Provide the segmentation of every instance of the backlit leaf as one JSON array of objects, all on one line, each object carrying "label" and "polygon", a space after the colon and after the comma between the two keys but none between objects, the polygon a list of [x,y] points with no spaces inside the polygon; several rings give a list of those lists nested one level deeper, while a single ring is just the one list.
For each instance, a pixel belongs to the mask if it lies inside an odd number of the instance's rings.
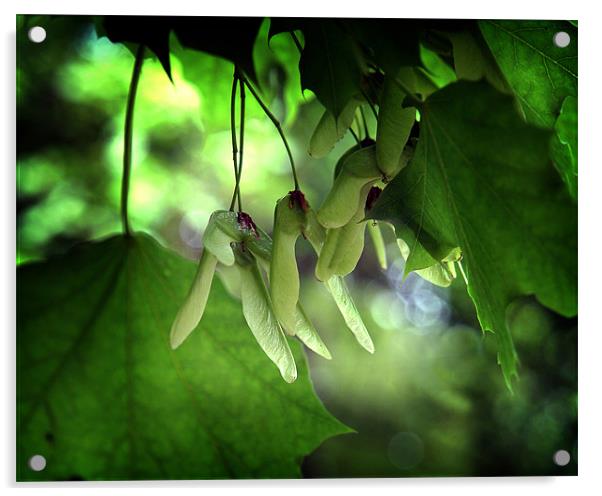
[{"label": "backlit leaf", "polygon": [[305,43],[300,62],[301,81],[303,89],[310,89],[315,93],[319,101],[337,118],[354,95],[359,92],[362,75],[362,65],[360,52],[349,35],[342,28],[336,20],[322,19],[321,20],[305,22],[303,30],[305,37]]},{"label": "backlit leaf", "polygon": [[[502,72],[519,100],[528,121],[549,128],[553,127],[565,96],[577,96],[577,28],[565,21],[515,20],[489,20],[479,22],[480,29]],[[553,39],[555,34],[560,31],[566,31],[572,40],[565,49],[555,45]]]},{"label": "backlit leaf", "polygon": [[[313,392],[305,360],[298,344],[289,340],[298,369],[298,380],[287,385],[258,345],[244,321],[240,303],[230,298],[216,279],[200,327],[175,351],[169,348],[169,328],[194,276],[195,265],[166,250],[146,234],[129,238],[117,236],[98,242],[81,244],[68,253],[45,262],[22,266],[18,270],[18,372],[17,397],[18,480],[186,479],[299,477],[299,461],[330,436],[349,431],[326,411]],[[40,473],[28,469],[28,459],[36,453],[45,456],[48,466]]]},{"label": "backlit leaf", "polygon": [[572,197],[577,198],[578,152],[578,134],[577,111],[577,98],[569,96],[564,101],[558,118],[555,125],[555,129],[556,133],[552,140],[551,149],[551,155],[565,182]]},{"label": "backlit leaf", "polygon": [[[541,303],[565,316],[574,316],[577,310],[577,255],[576,248],[577,210],[548,161],[549,132],[526,124],[515,110],[511,97],[498,92],[486,83],[459,82],[435,93],[428,98],[422,110],[421,131],[414,159],[385,189],[371,212],[374,218],[405,224],[414,233],[415,239],[404,239],[410,248],[409,264],[417,242],[430,249],[429,237],[441,245],[458,246],[461,250],[470,294],[483,330],[494,331],[498,338],[500,363],[508,384],[516,373],[517,358],[505,318],[506,306],[520,295],[534,295]],[[442,254],[430,252],[436,261]]]}]

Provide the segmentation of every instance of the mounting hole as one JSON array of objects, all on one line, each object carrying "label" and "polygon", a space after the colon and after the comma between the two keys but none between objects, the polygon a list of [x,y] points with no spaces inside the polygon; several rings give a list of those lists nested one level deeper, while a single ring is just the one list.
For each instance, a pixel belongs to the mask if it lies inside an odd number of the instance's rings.
[{"label": "mounting hole", "polygon": [[565,466],[569,464],[571,457],[568,451],[564,450],[559,450],[554,454],[553,459],[554,463],[559,466]]},{"label": "mounting hole", "polygon": [[45,469],[46,465],[46,460],[44,456],[40,455],[35,455],[30,458],[28,463],[30,468],[34,471],[39,472]]},{"label": "mounting hole", "polygon": [[46,38],[46,31],[43,27],[39,26],[35,26],[29,29],[28,36],[30,40],[31,41],[35,43],[42,43]]},{"label": "mounting hole", "polygon": [[568,46],[570,44],[571,40],[570,35],[564,31],[560,31],[555,34],[553,38],[553,41],[556,46],[560,48],[564,48]]}]

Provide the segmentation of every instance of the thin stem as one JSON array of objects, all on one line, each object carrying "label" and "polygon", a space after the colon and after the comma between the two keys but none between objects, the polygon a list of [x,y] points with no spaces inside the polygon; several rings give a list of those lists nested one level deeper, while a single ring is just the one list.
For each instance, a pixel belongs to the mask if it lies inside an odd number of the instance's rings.
[{"label": "thin stem", "polygon": [[243,81],[239,79],[240,87],[240,139],[238,171],[238,179],[237,183],[236,188],[238,199],[239,212],[242,211],[242,207],[240,191],[240,184],[242,173],[243,161],[244,139],[245,117],[245,90]]},{"label": "thin stem", "polygon": [[121,202],[121,216],[123,231],[126,236],[131,236],[128,214],[128,198],[131,174],[132,156],[133,122],[134,110],[137,90],[144,58],[145,45],[139,45],[136,53],[134,66],[128,96],[125,119],[124,140],[123,173],[122,179]]},{"label": "thin stem", "polygon": [[295,33],[292,31],[291,30],[290,34],[300,54],[301,52],[302,54],[303,49],[299,40]]},{"label": "thin stem", "polygon": [[[353,122],[356,126],[357,130],[357,134],[359,137],[362,133],[362,130],[357,113],[354,116],[354,120]],[[365,139],[368,136],[364,136]]]},{"label": "thin stem", "polygon": [[374,105],[373,104],[370,100],[368,96],[364,90],[362,88],[361,93],[362,95],[366,101],[370,108],[376,120],[377,122],[378,120],[378,115]]},{"label": "thin stem", "polygon": [[366,119],[363,108],[361,105],[359,107],[362,120],[364,128],[365,136],[367,138],[369,138],[369,131]]},{"label": "thin stem", "polygon": [[244,82],[254,97],[257,102],[274,125],[280,135],[286,149],[289,159],[293,177],[295,190],[299,190],[299,185],[292,153],[279,121],[276,118],[261,99],[256,91],[245,76],[241,74],[240,77]]},{"label": "thin stem", "polygon": [[348,129],[350,133],[351,133],[357,144],[360,144],[360,141],[357,135],[353,130],[352,127],[349,127]]},{"label": "thin stem", "polygon": [[[236,69],[235,70],[232,87],[230,107],[230,120],[233,162],[235,181],[235,186],[229,210],[233,211],[236,200],[239,195],[238,191],[239,191],[238,187],[240,179],[237,160],[238,149],[237,148],[236,127],[235,114],[236,92],[238,80]],[[240,207],[240,198],[239,200],[239,209]]]}]

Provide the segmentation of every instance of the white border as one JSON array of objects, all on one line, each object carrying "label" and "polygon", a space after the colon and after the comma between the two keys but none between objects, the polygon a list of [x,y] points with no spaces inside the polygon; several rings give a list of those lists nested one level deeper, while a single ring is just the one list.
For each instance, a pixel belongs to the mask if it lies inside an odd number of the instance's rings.
[{"label": "white border", "polygon": [[[162,493],[172,488],[195,493],[222,490],[244,490],[252,495],[279,492],[296,493],[309,491],[326,494],[343,487],[349,494],[364,494],[367,489],[373,488],[384,494],[398,494],[406,491],[412,494],[483,495],[506,494],[517,489],[549,495],[588,494],[599,488],[600,434],[600,391],[602,340],[602,327],[598,308],[602,307],[602,280],[600,256],[602,245],[600,232],[602,155],[599,144],[602,140],[600,97],[602,85],[600,54],[600,19],[592,1],[546,1],[504,0],[499,3],[463,0],[398,1],[374,0],[367,2],[312,0],[290,2],[257,0],[213,2],[186,0],[171,0],[162,2],[107,0],[102,2],[60,1],[31,1],[3,2],[1,7],[3,69],[0,78],[3,115],[0,121],[4,162],[1,167],[2,201],[2,259],[0,279],[3,283],[0,312],[4,318],[2,350],[2,404],[0,425],[4,431],[0,453],[1,480],[10,492],[19,490],[19,494],[27,494],[41,488],[48,494],[62,495],[68,492],[95,494],[108,489],[135,494]],[[579,223],[579,260],[580,264],[579,297],[580,316],[579,337],[579,477],[550,478],[497,478],[329,480],[291,481],[245,481],[112,483],[22,484],[17,489],[14,482],[15,400],[14,372],[15,356],[15,279],[14,272],[15,250],[15,13],[81,14],[244,15],[362,17],[542,18],[579,19],[579,92],[581,105],[579,115],[580,140]]]}]

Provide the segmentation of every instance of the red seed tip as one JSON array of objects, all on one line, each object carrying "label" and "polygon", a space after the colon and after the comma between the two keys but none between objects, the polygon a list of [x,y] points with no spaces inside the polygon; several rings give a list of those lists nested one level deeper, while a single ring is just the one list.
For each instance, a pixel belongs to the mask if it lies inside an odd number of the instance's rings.
[{"label": "red seed tip", "polygon": [[306,200],[303,193],[299,190],[294,190],[289,192],[289,208],[293,208],[296,205],[301,208],[303,212],[307,212],[310,208],[309,204]]},{"label": "red seed tip", "polygon": [[371,138],[367,137],[360,141],[360,148],[363,148],[374,145],[377,143]]},{"label": "red seed tip", "polygon": [[376,186],[373,186],[369,191],[366,201],[365,210],[368,211],[372,208],[379,197],[382,191],[382,189]]},{"label": "red seed tip", "polygon": [[241,229],[250,231],[255,237],[259,238],[259,236],[256,225],[252,219],[250,215],[244,212],[238,212],[237,216],[237,220],[239,225]]}]

